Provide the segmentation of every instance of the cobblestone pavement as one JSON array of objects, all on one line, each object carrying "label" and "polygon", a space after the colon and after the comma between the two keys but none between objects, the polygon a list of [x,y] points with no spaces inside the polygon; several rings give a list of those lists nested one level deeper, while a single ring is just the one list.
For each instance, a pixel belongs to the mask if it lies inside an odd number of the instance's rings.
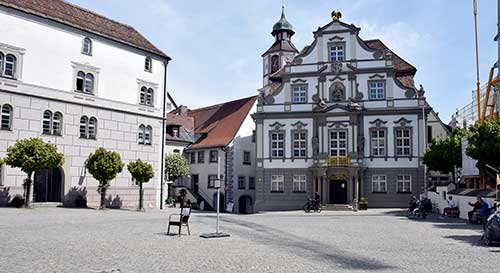
[{"label": "cobblestone pavement", "polygon": [[447,219],[432,219],[425,221],[409,220],[400,216],[401,212],[393,210],[371,210],[367,212],[323,212],[319,214],[306,214],[302,212],[276,212],[251,215],[221,215],[221,230],[230,234],[230,238],[214,239],[205,239],[198,237],[202,233],[214,231],[215,215],[211,213],[194,213],[191,222],[192,236],[169,236],[165,234],[167,216],[175,210],[139,212],[119,210],[98,211],[89,209],[40,208],[27,210],[2,208],[0,212],[0,273],[55,272],[115,272],[126,273],[173,272],[420,272],[500,272],[500,247],[484,247],[480,241],[480,228]]}]

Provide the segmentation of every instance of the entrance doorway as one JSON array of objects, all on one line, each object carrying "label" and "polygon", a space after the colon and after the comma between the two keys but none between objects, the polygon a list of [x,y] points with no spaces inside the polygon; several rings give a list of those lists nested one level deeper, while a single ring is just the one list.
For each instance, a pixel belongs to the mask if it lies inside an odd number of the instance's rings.
[{"label": "entrance doorway", "polygon": [[330,183],[330,203],[333,204],[347,204],[347,181],[343,180],[331,180]]},{"label": "entrance doorway", "polygon": [[44,169],[34,174],[34,202],[62,202],[63,188],[63,171],[59,168],[52,169]]},{"label": "entrance doorway", "polygon": [[198,194],[199,192],[199,175],[192,175],[191,178],[191,189],[194,194]]},{"label": "entrance doorway", "polygon": [[252,199],[250,196],[244,195],[239,198],[238,205],[238,212],[241,214],[248,214],[253,212],[252,203]]}]

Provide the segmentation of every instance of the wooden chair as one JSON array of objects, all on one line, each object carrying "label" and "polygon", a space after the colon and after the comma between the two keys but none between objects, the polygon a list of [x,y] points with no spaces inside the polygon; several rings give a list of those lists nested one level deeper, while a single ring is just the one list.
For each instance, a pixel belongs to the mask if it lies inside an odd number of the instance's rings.
[{"label": "wooden chair", "polygon": [[[181,212],[178,214],[171,214],[169,217],[169,221],[168,226],[167,235],[170,235],[170,226],[178,226],[179,228],[178,235],[181,236],[181,228],[184,224],[186,226],[188,231],[188,235],[190,235],[190,231],[189,224],[188,224],[191,212],[191,208],[189,207],[183,207],[185,208],[181,208]],[[172,220],[173,215],[174,216],[179,216],[179,220],[177,221],[176,219]]]}]

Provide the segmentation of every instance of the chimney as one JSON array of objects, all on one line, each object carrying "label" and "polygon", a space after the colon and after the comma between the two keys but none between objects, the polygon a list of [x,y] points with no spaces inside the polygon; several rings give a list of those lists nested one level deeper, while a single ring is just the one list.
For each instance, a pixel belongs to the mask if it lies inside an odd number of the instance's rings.
[{"label": "chimney", "polygon": [[181,105],[180,105],[178,109],[178,114],[181,116],[187,116],[188,109],[187,106]]}]

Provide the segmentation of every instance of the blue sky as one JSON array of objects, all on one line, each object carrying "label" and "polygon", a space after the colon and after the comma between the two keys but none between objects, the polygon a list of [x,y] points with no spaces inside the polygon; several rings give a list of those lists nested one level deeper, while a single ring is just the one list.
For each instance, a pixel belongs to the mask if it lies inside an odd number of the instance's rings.
[{"label": "blue sky", "polygon": [[[116,20],[133,26],[173,59],[169,67],[168,88],[177,103],[194,108],[256,94],[256,90],[261,87],[261,55],[272,43],[271,28],[280,16],[281,0],[146,0],[70,0],[74,3]],[[452,113],[458,108],[471,101],[471,93],[475,86],[475,68],[472,0],[286,0],[286,17],[293,25],[296,32],[293,41],[297,48],[301,49],[313,41],[312,30],[329,23],[331,10],[338,9],[343,13],[342,21],[361,27],[360,37],[364,39],[379,38],[399,55],[417,67],[416,85],[423,84],[429,101],[444,121],[448,122]],[[492,41],[497,32],[497,5],[495,0],[478,0],[481,77],[483,84],[491,66],[497,59],[497,45]]]}]

